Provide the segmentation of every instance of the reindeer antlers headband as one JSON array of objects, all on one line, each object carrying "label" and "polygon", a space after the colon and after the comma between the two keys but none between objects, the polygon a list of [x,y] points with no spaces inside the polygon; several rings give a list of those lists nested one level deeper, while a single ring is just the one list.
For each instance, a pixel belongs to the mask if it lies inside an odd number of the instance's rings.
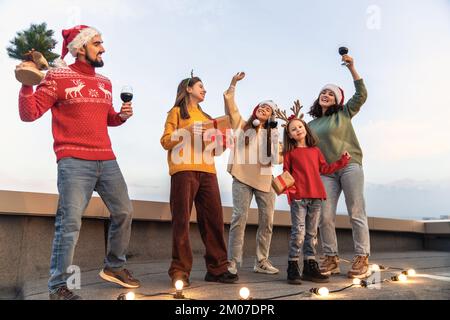
[{"label": "reindeer antlers headband", "polygon": [[186,83],[186,87],[189,86],[190,81],[194,78],[194,70],[192,69],[190,74],[190,78],[187,79]]},{"label": "reindeer antlers headband", "polygon": [[291,121],[295,119],[302,120],[304,116],[304,114],[300,112],[302,107],[304,106],[301,106],[299,101],[298,100],[294,102],[294,106],[290,109],[293,113],[292,115],[288,117],[285,110],[281,111],[279,109],[274,111],[276,118],[285,121],[285,124],[281,124],[283,128],[286,128],[290,121]]}]

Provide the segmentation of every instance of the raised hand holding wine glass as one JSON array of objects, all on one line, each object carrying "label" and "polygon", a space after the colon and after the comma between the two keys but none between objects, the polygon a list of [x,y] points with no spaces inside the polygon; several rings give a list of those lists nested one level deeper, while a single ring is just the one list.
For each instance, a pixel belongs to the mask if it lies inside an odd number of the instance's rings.
[{"label": "raised hand holding wine glass", "polygon": [[344,56],[347,56],[349,51],[347,47],[339,47],[339,53],[342,57],[342,59],[343,63],[341,65],[345,66],[349,66],[347,62],[345,61]]},{"label": "raised hand holding wine glass", "polygon": [[131,86],[124,86],[121,91],[121,99],[123,102],[119,115],[123,120],[126,120],[133,116],[133,110],[131,100],[132,102],[133,96],[133,90]]}]

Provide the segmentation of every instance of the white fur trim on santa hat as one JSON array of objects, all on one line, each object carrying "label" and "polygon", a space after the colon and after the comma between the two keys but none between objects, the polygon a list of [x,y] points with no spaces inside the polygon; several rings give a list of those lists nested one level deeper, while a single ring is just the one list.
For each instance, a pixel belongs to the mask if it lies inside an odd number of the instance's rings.
[{"label": "white fur trim on santa hat", "polygon": [[322,88],[320,92],[322,92],[325,90],[329,90],[333,92],[335,96],[336,100],[336,104],[340,105],[343,104],[343,92],[341,88],[334,84],[327,84]]},{"label": "white fur trim on santa hat", "polygon": [[[258,105],[257,108],[261,107],[265,105],[269,106],[272,110],[271,122],[272,121],[276,121],[275,111],[276,111],[279,109],[276,103],[272,100],[263,100],[265,101],[261,101]],[[261,123],[259,119],[255,119],[253,122],[253,126],[256,127],[258,127]],[[255,111],[256,113],[256,108]]]},{"label": "white fur trim on santa hat", "polygon": [[102,34],[97,30],[94,28],[90,27],[88,28],[82,29],[79,34],[75,37],[73,41],[69,43],[67,47],[69,51],[73,57],[76,57],[79,49],[85,45],[94,37]]},{"label": "white fur trim on santa hat", "polygon": [[268,105],[268,106],[273,109],[272,110],[273,112],[277,110],[278,108],[278,107],[274,101],[270,100],[266,100],[261,102],[257,105],[260,107],[264,105]]}]

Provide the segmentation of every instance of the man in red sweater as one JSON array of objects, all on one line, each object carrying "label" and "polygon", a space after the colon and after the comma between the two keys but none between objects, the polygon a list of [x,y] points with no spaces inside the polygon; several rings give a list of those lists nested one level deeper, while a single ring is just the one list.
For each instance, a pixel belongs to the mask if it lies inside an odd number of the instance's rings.
[{"label": "man in red sweater", "polygon": [[101,35],[96,29],[85,26],[78,26],[62,32],[64,38],[62,58],[69,52],[76,58],[75,63],[67,67],[51,69],[33,94],[33,87],[22,85],[19,96],[19,113],[22,120],[28,122],[35,121],[51,108],[52,115],[52,131],[54,139],[54,150],[57,158],[59,201],[56,216],[50,271],[50,278],[48,283],[50,300],[69,300],[82,299],[67,287],[68,267],[72,265],[73,257],[81,226],[81,218],[94,191],[98,192],[111,214],[111,222],[109,230],[107,254],[104,261],[105,266],[100,273],[101,278],[128,288],[136,288],[141,285],[124,266],[126,262],[126,252],[130,237],[132,217],[132,206],[124,179],[116,160],[108,133],[108,126],[120,126],[133,115],[132,103],[124,103],[119,113],[115,112],[112,103],[112,86],[109,79],[95,72],[95,68],[103,66],[102,56],[105,51]]}]

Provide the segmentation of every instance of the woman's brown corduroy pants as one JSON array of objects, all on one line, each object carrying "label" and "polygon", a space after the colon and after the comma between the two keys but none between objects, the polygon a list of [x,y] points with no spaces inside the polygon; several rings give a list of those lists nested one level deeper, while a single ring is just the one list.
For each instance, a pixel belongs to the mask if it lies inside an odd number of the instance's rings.
[{"label": "woman's brown corduroy pants", "polygon": [[192,267],[193,257],[190,243],[189,230],[189,224],[193,203],[195,203],[198,226],[206,251],[204,256],[207,270],[211,274],[216,276],[226,272],[228,263],[226,247],[224,239],[224,232],[223,213],[218,183],[216,174],[197,171],[183,171],[172,175],[171,180],[170,205],[172,217],[172,261],[168,274],[173,279],[185,277],[189,278]]}]

